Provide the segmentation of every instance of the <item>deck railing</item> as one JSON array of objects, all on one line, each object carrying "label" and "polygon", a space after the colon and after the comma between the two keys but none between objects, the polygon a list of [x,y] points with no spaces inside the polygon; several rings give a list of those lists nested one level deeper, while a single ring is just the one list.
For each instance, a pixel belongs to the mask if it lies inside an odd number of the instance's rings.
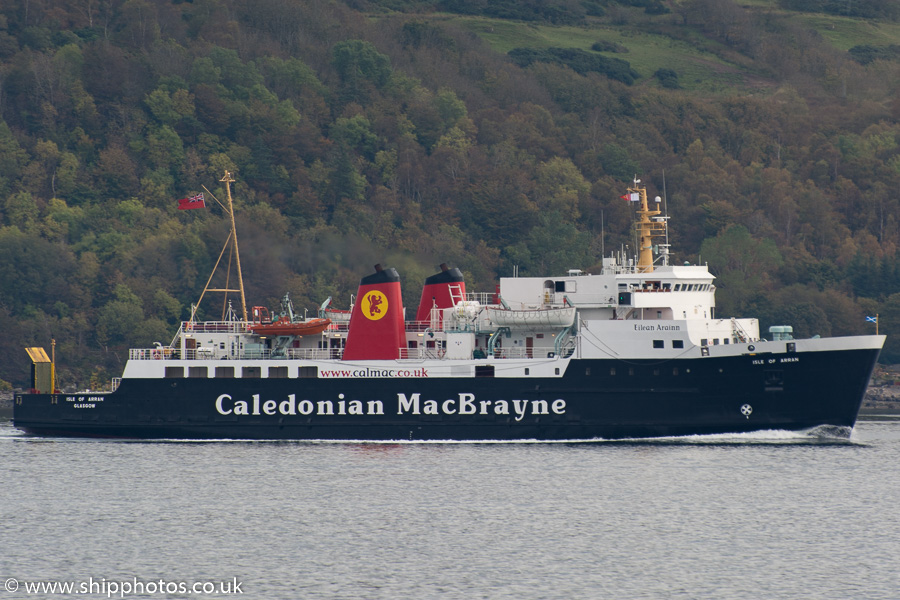
[{"label": "deck railing", "polygon": [[[342,358],[343,348],[289,348],[279,353],[274,353],[268,350],[244,350],[239,355],[229,356],[225,352],[202,348],[198,350],[189,349],[184,351],[184,357],[179,349],[163,348],[130,349],[129,360],[277,360],[281,359],[294,360],[338,360]],[[557,355],[554,346],[536,346],[531,348],[523,347],[495,348],[492,356],[496,359],[535,359],[552,358]],[[438,347],[420,347],[416,348],[398,348],[397,359],[410,361],[419,360],[432,360],[445,358],[446,350]],[[571,348],[566,347],[560,351],[563,356],[571,355]],[[475,350],[474,355],[483,355],[484,351]]]}]

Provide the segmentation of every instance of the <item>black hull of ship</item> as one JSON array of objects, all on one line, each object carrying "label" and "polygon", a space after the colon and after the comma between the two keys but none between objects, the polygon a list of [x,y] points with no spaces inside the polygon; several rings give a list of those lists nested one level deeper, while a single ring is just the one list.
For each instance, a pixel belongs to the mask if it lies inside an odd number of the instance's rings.
[{"label": "black hull of ship", "polygon": [[[346,440],[408,441],[575,440],[642,438],[750,432],[764,430],[804,430],[823,425],[853,427],[879,350],[866,349],[786,354],[771,354],[662,361],[573,359],[562,378],[451,378],[167,379],[124,380],[116,392],[97,397],[87,394],[25,394],[15,397],[14,425],[27,433],[43,435],[159,439]],[[495,414],[503,399],[509,414]],[[246,404],[248,414],[238,414],[238,401]],[[431,407],[439,414],[426,414],[429,399]],[[348,414],[354,401],[359,414]]]}]

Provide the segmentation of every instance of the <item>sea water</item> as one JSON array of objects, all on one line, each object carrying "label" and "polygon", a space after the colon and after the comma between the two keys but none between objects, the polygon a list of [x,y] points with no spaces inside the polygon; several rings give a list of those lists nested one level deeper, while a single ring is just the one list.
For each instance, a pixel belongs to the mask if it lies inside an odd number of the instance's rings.
[{"label": "sea water", "polygon": [[646,598],[725,599],[767,598],[898,599],[900,588],[900,421],[860,421],[848,439],[827,430],[801,434],[784,432],[574,444],[405,444],[262,442],[106,441],[27,437],[7,422],[0,423],[0,598],[89,598],[504,599]]}]

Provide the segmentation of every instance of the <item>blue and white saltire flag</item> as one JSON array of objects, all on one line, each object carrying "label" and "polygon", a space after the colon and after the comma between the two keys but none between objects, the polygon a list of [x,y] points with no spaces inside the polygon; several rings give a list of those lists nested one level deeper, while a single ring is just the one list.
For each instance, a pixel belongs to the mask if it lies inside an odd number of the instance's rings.
[{"label": "blue and white saltire flag", "polygon": [[878,320],[877,316],[874,317],[870,316],[866,316],[866,321],[872,323],[876,323],[879,321]]}]

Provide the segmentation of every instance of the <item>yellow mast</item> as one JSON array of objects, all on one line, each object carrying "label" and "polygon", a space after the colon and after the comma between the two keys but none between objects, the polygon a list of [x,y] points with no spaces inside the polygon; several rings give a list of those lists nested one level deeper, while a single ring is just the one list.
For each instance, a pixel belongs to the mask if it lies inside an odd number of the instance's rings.
[{"label": "yellow mast", "polygon": [[[204,190],[225,210],[230,219],[231,230],[214,267],[196,305],[193,306],[189,323],[193,322],[197,310],[206,292],[235,292],[240,294],[243,321],[248,321],[248,314],[246,304],[237,237],[232,196],[229,184],[235,181],[227,169],[221,181],[226,184],[227,206],[223,204],[204,186]],[[230,247],[231,251],[229,257],[225,288],[210,288],[209,286],[225,252]],[[237,268],[238,285],[236,289],[229,288],[230,267],[232,254],[234,255]],[[223,321],[225,317],[225,310],[223,306]]]},{"label": "yellow mast", "polygon": [[654,271],[652,246],[654,237],[664,237],[666,232],[665,221],[650,219],[661,214],[661,210],[650,210],[648,202],[646,188],[637,187],[641,180],[635,179],[633,187],[627,188],[628,194],[639,194],[640,207],[637,211],[638,219],[635,225],[639,240],[639,250],[637,272],[649,273]]},{"label": "yellow mast", "polygon": [[236,232],[236,227],[230,185],[234,180],[229,171],[226,170],[224,176],[220,181],[225,182],[226,186],[228,206],[228,211],[230,216],[232,233],[239,286],[243,318],[244,322],[248,321],[248,316],[244,291],[238,243]]}]

